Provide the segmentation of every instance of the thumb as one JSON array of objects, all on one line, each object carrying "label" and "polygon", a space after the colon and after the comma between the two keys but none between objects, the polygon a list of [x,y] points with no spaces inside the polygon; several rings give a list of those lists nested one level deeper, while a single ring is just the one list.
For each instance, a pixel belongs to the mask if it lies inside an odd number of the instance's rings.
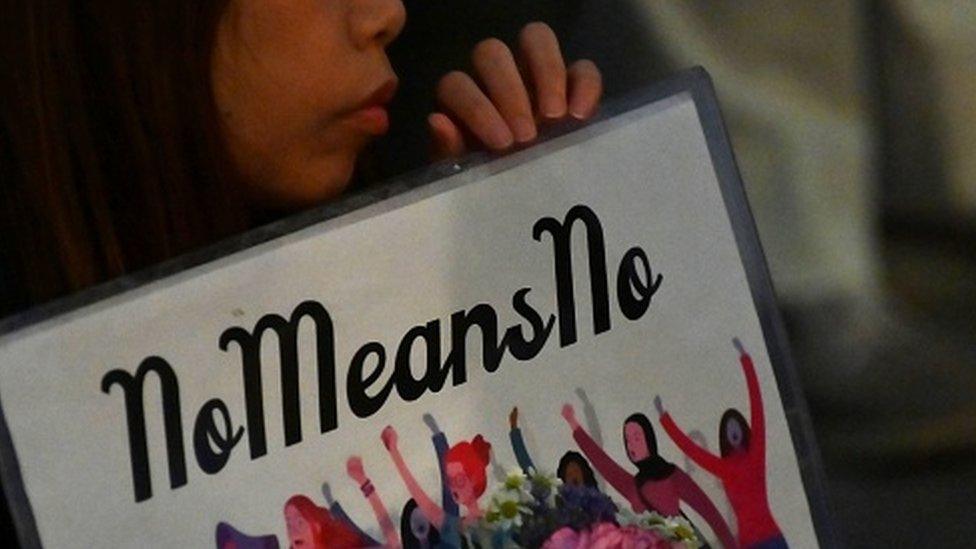
[{"label": "thumb", "polygon": [[454,158],[462,156],[466,150],[463,135],[455,123],[446,115],[436,111],[428,116],[428,126],[431,136],[431,155],[433,161],[449,158]]}]

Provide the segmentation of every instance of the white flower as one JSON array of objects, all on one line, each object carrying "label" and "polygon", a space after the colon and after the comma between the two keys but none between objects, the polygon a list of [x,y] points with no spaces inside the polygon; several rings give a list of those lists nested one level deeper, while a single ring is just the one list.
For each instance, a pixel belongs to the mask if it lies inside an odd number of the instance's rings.
[{"label": "white flower", "polygon": [[521,468],[516,468],[518,467],[509,470],[503,483],[504,490],[517,491],[521,491],[526,488],[526,485],[528,478]]},{"label": "white flower", "polygon": [[533,472],[530,476],[531,487],[529,491],[533,497],[540,498],[544,497],[542,500],[548,507],[553,508],[556,506],[556,496],[559,488],[563,483],[554,473],[538,472]]},{"label": "white flower", "polygon": [[688,520],[681,516],[667,517],[653,511],[645,511],[639,514],[635,514],[630,509],[624,508],[617,513],[618,523],[622,526],[632,525],[653,531],[669,540],[681,543],[685,546],[692,549],[701,547],[702,543],[693,527]]},{"label": "white flower", "polygon": [[511,490],[505,489],[497,492],[492,496],[487,514],[488,519],[492,524],[496,524],[503,529],[510,529],[522,526],[522,513],[527,514],[531,512],[530,508],[526,506],[522,498],[522,494],[520,490]]}]

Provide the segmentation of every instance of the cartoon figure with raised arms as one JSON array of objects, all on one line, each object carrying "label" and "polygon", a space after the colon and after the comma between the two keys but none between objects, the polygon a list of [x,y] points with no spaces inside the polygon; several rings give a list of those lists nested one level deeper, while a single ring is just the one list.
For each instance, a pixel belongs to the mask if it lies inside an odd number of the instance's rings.
[{"label": "cartoon figure with raised arms", "polygon": [[354,456],[347,460],[347,471],[350,477],[358,484],[363,495],[368,501],[374,513],[386,540],[384,547],[391,549],[398,549],[402,546],[396,528],[370,479],[366,475],[361,458]]},{"label": "cartoon figure with raised arms", "polygon": [[343,549],[361,546],[361,541],[358,535],[343,522],[335,517],[326,509],[318,506],[307,497],[302,495],[297,495],[290,498],[284,506],[284,515],[289,542],[292,549]]},{"label": "cartoon figure with raised arms", "polygon": [[416,480],[403,458],[398,447],[398,436],[393,426],[387,426],[382,433],[381,438],[409,492],[431,524],[438,529],[441,538],[440,547],[460,547],[464,528],[477,522],[485,514],[478,501],[487,488],[487,467],[490,461],[490,445],[480,434],[471,441],[464,441],[451,446],[443,457],[444,475],[452,500],[465,509],[466,515],[462,520],[459,508],[445,509],[435,503],[426,493]]},{"label": "cartoon figure with raised arms", "polygon": [[441,547],[441,540],[439,531],[432,525],[414,499],[410,498],[405,505],[401,514],[401,523],[400,530],[404,549],[432,549]]},{"label": "cartoon figure with raised arms", "polygon": [[[561,458],[558,464],[556,473],[558,478],[565,484],[571,486],[585,486],[598,491],[598,487],[594,473],[589,463],[582,454],[574,451],[567,451]],[[513,451],[520,468],[525,472],[536,471],[535,465],[528,452],[518,423],[519,415],[518,407],[513,407],[509,415],[509,421],[510,427],[509,436]]]},{"label": "cartoon figure with raised arms", "polygon": [[655,405],[659,413],[662,426],[678,447],[704,469],[709,471],[721,480],[737,519],[740,545],[744,548],[755,549],[782,549],[788,547],[785,538],[774,520],[769,506],[766,485],[765,424],[762,397],[756,372],[752,360],[737,338],[732,341],[740,355],[740,363],[745,377],[750,403],[750,422],[746,421],[742,414],[733,408],[723,414],[719,426],[720,456],[716,456],[699,446],[678,427],[668,412],[664,410],[660,397],[655,397]]},{"label": "cartoon figure with raised arms", "polygon": [[666,516],[682,516],[680,502],[685,502],[707,522],[725,548],[736,548],[737,544],[726,522],[712,502],[696,483],[683,471],[663,458],[658,454],[655,434],[651,422],[644,414],[636,413],[628,417],[623,424],[623,441],[629,460],[639,469],[636,475],[629,472],[613,460],[592,438],[578,422],[572,405],[564,404],[562,414],[572,429],[573,436],[582,451],[601,475],[629,502],[634,512],[655,511]]}]

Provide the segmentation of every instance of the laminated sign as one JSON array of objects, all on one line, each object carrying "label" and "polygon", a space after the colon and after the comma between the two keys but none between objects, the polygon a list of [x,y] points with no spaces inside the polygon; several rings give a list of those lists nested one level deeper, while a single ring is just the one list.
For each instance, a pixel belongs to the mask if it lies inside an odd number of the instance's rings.
[{"label": "laminated sign", "polygon": [[673,547],[811,547],[830,543],[815,451],[787,352],[759,243],[707,75],[699,68],[608,106],[599,122],[566,130],[537,146],[501,158],[473,157],[460,164],[441,165],[248,234],[237,240],[5,321],[0,338],[0,454],[5,495],[24,546],[69,547]]}]

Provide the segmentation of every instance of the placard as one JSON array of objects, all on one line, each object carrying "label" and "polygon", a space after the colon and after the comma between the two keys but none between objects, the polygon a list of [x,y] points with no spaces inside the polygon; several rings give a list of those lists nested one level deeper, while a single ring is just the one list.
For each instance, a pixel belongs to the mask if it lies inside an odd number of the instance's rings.
[{"label": "placard", "polygon": [[7,321],[0,345],[0,396],[4,485],[24,546],[71,547],[260,547],[421,546],[419,539],[435,530],[441,546],[579,546],[614,539],[645,546],[662,541],[693,546],[812,547],[830,540],[809,426],[795,385],[759,245],[707,75],[698,68],[609,107],[599,121],[503,158],[472,157],[460,165],[445,164],[172,263]]}]

